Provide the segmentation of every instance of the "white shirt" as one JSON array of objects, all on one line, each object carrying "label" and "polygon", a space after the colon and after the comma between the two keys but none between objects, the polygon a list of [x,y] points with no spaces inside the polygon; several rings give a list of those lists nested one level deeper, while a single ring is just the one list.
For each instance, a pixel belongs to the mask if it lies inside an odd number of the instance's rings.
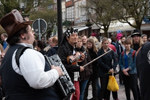
[{"label": "white shirt", "polygon": [[[43,55],[39,52],[32,49],[26,49],[22,55],[21,55],[19,60],[20,66],[20,70],[16,63],[16,61],[15,57],[17,49],[14,53],[12,57],[12,65],[15,72],[23,76],[29,85],[31,87],[36,89],[40,89],[49,87],[53,85],[59,77],[59,72],[58,74],[57,70],[53,69],[46,72],[44,71],[45,67],[45,60]],[[33,48],[32,45],[22,43],[18,43],[25,46],[28,46]]]},{"label": "white shirt", "polygon": [[[74,72],[74,81],[78,81],[79,77],[80,77],[79,72]],[[74,49],[73,51],[73,55],[76,53]]]}]

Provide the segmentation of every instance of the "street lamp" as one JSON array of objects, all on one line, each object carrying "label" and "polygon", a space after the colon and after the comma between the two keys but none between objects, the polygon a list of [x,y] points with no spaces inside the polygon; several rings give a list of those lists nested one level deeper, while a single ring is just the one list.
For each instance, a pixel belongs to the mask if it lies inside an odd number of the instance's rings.
[{"label": "street lamp", "polygon": [[87,21],[86,25],[88,28],[88,37],[92,36],[91,35],[91,30],[92,22],[91,24],[90,19],[87,19]]},{"label": "street lamp", "polygon": [[91,35],[91,30],[92,22],[91,24],[90,19],[89,15],[90,17],[90,12],[88,8],[87,17],[87,21],[85,25],[88,27],[88,37],[92,36]]}]

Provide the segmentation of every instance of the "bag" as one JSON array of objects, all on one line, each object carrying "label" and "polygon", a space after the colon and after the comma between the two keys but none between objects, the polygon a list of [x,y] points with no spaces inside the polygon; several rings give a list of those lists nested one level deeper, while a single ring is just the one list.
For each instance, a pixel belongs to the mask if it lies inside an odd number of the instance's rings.
[{"label": "bag", "polygon": [[115,75],[111,75],[110,77],[109,75],[109,79],[107,87],[108,90],[115,92],[119,90],[119,87],[117,82],[114,76]]}]

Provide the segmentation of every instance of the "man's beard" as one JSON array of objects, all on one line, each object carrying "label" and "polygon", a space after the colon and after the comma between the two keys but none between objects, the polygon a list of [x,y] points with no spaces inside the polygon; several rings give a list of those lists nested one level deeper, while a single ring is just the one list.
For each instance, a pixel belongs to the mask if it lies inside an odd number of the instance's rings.
[{"label": "man's beard", "polygon": [[141,42],[139,41],[134,41],[134,44],[139,44]]}]

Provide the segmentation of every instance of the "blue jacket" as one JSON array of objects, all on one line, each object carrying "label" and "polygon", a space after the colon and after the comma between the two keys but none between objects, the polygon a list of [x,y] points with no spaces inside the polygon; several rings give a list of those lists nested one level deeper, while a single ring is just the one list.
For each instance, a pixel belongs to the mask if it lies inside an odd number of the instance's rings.
[{"label": "blue jacket", "polygon": [[[136,52],[132,58],[132,54],[134,50],[131,48],[131,49],[128,55],[127,54],[128,58],[128,68],[131,69],[127,72],[130,74],[134,74],[137,73],[136,64],[136,58],[135,54],[136,56]],[[125,69],[125,55],[126,51],[125,49],[123,56],[122,54],[120,55],[119,64],[121,70]]]}]

